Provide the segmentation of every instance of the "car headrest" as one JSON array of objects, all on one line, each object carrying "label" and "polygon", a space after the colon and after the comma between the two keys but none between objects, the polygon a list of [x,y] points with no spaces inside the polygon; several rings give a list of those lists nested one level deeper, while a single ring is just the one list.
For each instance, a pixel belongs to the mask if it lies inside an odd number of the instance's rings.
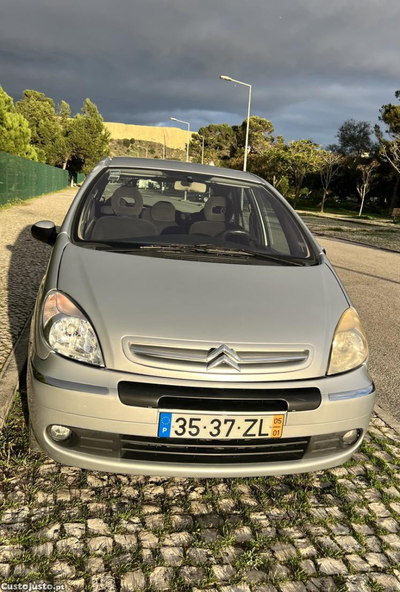
[{"label": "car headrest", "polygon": [[167,201],[159,201],[152,206],[151,212],[151,216],[153,220],[163,222],[175,222],[175,214],[176,210],[173,204]]},{"label": "car headrest", "polygon": [[204,216],[207,221],[220,222],[228,222],[232,216],[231,205],[229,200],[223,196],[212,196],[207,202],[204,208]]},{"label": "car headrest", "polygon": [[143,199],[139,190],[135,187],[119,187],[113,194],[111,198],[111,206],[115,214],[119,216],[138,217],[142,210],[143,206]]}]

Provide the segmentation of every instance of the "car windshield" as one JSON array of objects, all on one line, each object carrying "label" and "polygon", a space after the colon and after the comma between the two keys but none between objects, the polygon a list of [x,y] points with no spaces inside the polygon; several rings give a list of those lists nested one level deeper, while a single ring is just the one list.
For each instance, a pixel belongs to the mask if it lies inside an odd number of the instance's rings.
[{"label": "car windshield", "polygon": [[131,168],[117,169],[110,168],[98,178],[83,198],[75,223],[74,233],[76,241],[84,246],[99,249],[126,251],[152,250],[154,255],[172,247],[177,251],[193,251],[200,246],[216,257],[239,254],[243,256],[256,256],[276,262],[297,261],[304,265],[316,263],[316,258],[302,229],[288,207],[262,184],[212,176],[168,171],[140,170]]}]

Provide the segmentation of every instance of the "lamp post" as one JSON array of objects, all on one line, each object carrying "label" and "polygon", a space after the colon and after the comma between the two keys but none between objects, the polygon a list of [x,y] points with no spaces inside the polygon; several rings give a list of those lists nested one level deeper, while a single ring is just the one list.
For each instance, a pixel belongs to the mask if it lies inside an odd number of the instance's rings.
[{"label": "lamp post", "polygon": [[185,121],[184,121],[171,117],[170,120],[184,124],[188,126],[188,136],[187,149],[186,162],[189,162],[189,153],[190,135],[190,123]]},{"label": "lamp post", "polygon": [[146,158],[148,158],[148,147],[143,146],[141,145],[137,145],[138,148],[142,148],[145,149],[146,153]]},{"label": "lamp post", "polygon": [[251,105],[252,85],[236,80],[230,77],[221,75],[220,78],[222,80],[245,86],[249,88],[248,103],[247,123],[246,130],[245,148],[244,159],[244,163],[243,170],[246,171],[247,169],[248,142],[249,137],[249,133],[250,115]]},{"label": "lamp post", "polygon": [[202,145],[201,160],[201,164],[204,164],[204,148],[205,138],[204,136],[199,134],[199,136],[202,140]]}]

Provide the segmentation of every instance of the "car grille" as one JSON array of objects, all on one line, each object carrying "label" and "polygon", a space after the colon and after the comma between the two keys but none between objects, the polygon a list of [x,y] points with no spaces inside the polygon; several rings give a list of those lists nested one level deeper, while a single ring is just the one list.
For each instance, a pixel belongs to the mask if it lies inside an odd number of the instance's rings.
[{"label": "car grille", "polygon": [[301,345],[297,347],[271,346],[260,344],[228,344],[238,357],[237,362],[239,370],[228,364],[221,364],[214,368],[210,367],[210,352],[220,347],[222,343],[205,343],[181,341],[154,340],[150,338],[130,337],[123,340],[123,347],[125,354],[129,359],[137,364],[149,367],[184,372],[191,372],[213,374],[237,374],[238,370],[242,374],[259,374],[264,372],[297,370],[303,367],[309,362],[310,350]]},{"label": "car grille", "polygon": [[290,461],[302,459],[310,438],[296,438],[277,440],[267,440],[247,441],[241,440],[219,441],[193,440],[174,438],[166,440],[154,438],[140,438],[136,436],[121,436],[121,458],[125,459],[162,462],[183,463],[223,464],[230,463],[257,463]]},{"label": "car grille", "polygon": [[65,442],[57,442],[58,446],[87,454],[101,457],[118,458],[135,461],[163,462],[185,464],[190,464],[263,463],[293,461],[302,459],[310,442],[310,437],[302,437],[281,439],[233,440],[199,440],[175,438],[164,439],[155,437],[148,437],[132,435],[122,435],[77,428],[73,428],[73,436]]}]

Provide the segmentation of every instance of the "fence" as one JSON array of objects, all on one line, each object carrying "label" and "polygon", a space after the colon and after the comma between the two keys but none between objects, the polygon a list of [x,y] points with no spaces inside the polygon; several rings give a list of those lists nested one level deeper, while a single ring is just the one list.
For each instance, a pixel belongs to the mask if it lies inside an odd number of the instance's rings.
[{"label": "fence", "polygon": [[0,152],[0,205],[3,205],[12,200],[18,198],[24,200],[36,196],[64,189],[68,186],[68,172],[48,165],[36,162],[2,152]]},{"label": "fence", "polygon": [[71,180],[75,185],[79,185],[82,184],[85,178],[85,174],[83,173],[69,172],[69,184],[71,184]]}]

